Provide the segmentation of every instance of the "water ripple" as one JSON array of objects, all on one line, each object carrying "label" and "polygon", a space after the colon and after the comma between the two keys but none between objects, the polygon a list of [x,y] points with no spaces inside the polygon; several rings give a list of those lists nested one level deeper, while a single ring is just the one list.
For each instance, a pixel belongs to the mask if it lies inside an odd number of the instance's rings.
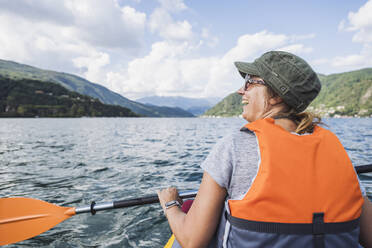
[{"label": "water ripple", "polygon": [[[152,194],[158,189],[172,185],[182,190],[197,189],[202,176],[200,165],[218,139],[228,133],[239,129],[244,123],[243,119],[235,118],[207,119],[189,118],[113,118],[41,119],[2,119],[0,127],[0,152],[1,158],[0,187],[1,197],[10,197],[21,196],[41,199],[63,206],[78,206],[89,205],[92,200],[107,201],[124,199]],[[170,236],[169,227],[158,204],[101,212],[93,216],[86,214],[75,216],[37,237],[7,247],[162,247]],[[331,130],[337,134],[355,165],[372,163],[372,118],[365,119],[325,119]],[[372,173],[359,176],[368,193],[372,195]]]}]

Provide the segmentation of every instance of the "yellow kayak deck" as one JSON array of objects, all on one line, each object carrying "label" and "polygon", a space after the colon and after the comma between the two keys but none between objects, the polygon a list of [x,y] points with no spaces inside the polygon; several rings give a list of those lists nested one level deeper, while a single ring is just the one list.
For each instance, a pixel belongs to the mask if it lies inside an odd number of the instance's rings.
[{"label": "yellow kayak deck", "polygon": [[171,248],[174,242],[175,238],[175,237],[172,233],[172,235],[164,247],[165,248]]}]

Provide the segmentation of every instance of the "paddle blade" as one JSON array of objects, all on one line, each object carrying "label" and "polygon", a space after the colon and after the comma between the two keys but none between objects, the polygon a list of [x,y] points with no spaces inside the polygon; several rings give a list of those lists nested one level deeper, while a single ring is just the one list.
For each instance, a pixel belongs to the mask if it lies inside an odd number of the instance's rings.
[{"label": "paddle blade", "polygon": [[18,242],[38,235],[50,229],[54,226],[75,214],[75,209],[68,207],[62,207],[36,199],[26,198],[0,198],[0,245],[4,245]]}]

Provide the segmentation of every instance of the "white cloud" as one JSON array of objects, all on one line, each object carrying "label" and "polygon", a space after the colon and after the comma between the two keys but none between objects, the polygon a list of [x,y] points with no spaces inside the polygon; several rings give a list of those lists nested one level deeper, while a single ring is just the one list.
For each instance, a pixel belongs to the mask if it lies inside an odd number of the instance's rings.
[{"label": "white cloud", "polygon": [[216,36],[211,35],[208,29],[206,28],[202,28],[202,31],[200,35],[203,40],[200,42],[204,43],[205,42],[207,46],[212,48],[216,46],[219,42],[219,38]]},{"label": "white cloud", "polygon": [[352,12],[351,11],[348,15],[349,26],[345,26],[345,21],[343,20],[340,24],[341,31],[342,30],[353,31],[357,31],[357,32],[353,37],[353,41],[358,42],[364,43],[367,42],[372,42],[372,1],[370,0],[357,11],[356,13]]},{"label": "white cloud", "polygon": [[[0,11],[0,30],[7,35],[0,36],[0,58],[12,60],[44,68],[79,74],[93,82],[101,84],[131,99],[148,95],[182,95],[191,97],[224,96],[237,89],[242,82],[233,62],[238,60],[245,61],[252,61],[264,52],[271,50],[283,49],[297,53],[310,53],[312,49],[301,44],[300,40],[313,38],[314,34],[294,35],[277,34],[266,31],[243,35],[238,38],[235,46],[218,56],[202,56],[204,48],[218,45],[218,37],[213,36],[205,27],[194,29],[188,20],[178,19],[176,14],[188,8],[182,0],[159,0],[159,4],[149,16],[129,6],[123,6],[113,0],[78,0],[52,1],[40,0],[40,5],[32,4],[32,1],[19,0],[22,11],[18,11],[12,0],[7,7]],[[148,52],[142,51],[146,28],[163,39],[152,44]],[[53,15],[46,15],[48,9]],[[60,16],[53,20],[53,16]],[[23,13],[30,9],[28,14]],[[50,2],[56,2],[55,6]]]},{"label": "white cloud", "polygon": [[319,59],[315,59],[311,61],[310,60],[310,64],[315,66],[320,65],[322,65],[330,63],[330,59],[328,58],[317,58]]},{"label": "white cloud", "polygon": [[0,1],[0,30],[4,35],[0,36],[0,58],[24,63],[43,68],[79,74],[86,77],[94,82],[103,83],[102,79],[106,79],[105,69],[113,57],[123,60],[130,60],[138,53],[144,43],[144,33],[146,25],[146,14],[138,11],[128,6],[119,6],[115,0],[83,0],[75,1],[71,0],[61,1],[39,0],[36,5],[35,1],[21,0],[17,1]]},{"label": "white cloud", "polygon": [[216,46],[219,42],[219,38],[216,36],[211,35],[209,30],[206,28],[202,28],[201,34],[200,35],[203,40],[200,42],[205,43],[206,43],[207,46],[212,48]]},{"label": "white cloud", "polygon": [[20,61],[20,62],[25,61],[32,58],[31,54],[32,50],[27,48],[28,47],[25,41],[26,39],[28,40],[31,38],[29,33],[25,32],[17,32],[18,29],[22,30],[24,28],[18,28],[23,25],[22,20],[16,20],[19,18],[8,18],[5,14],[0,14],[0,28],[1,32],[8,35],[0,35],[0,58],[4,59]]},{"label": "white cloud", "polygon": [[177,40],[182,41],[187,40],[191,40],[193,36],[192,27],[190,23],[186,20],[182,21],[174,21],[173,19],[166,9],[160,8],[156,8],[150,17],[149,26],[150,30],[159,34],[159,36],[167,40]]},{"label": "white cloud", "polygon": [[293,44],[277,49],[279,50],[288,52],[298,54],[310,53],[314,50],[310,47],[306,47],[302,44]]},{"label": "white cloud", "polygon": [[282,46],[288,43],[288,36],[281,34],[276,34],[270,33],[265,30],[258,33],[252,34],[247,34],[240,37],[239,38],[236,46],[228,51],[224,56],[224,60],[228,61],[241,60],[258,56],[262,52],[271,49],[276,49],[280,46]]},{"label": "white cloud", "polygon": [[159,0],[160,3],[163,9],[165,9],[171,12],[176,12],[181,11],[187,9],[187,7],[184,3],[183,0]]},{"label": "white cloud", "polygon": [[341,20],[341,21],[338,26],[338,30],[340,31],[347,30],[346,25],[346,21],[345,20]]},{"label": "white cloud", "polygon": [[122,14],[122,18],[124,22],[130,26],[130,28],[135,29],[132,31],[137,31],[143,32],[146,19],[146,15],[145,13],[137,12],[135,9],[128,6],[123,6],[125,7],[121,8]]},{"label": "white cloud", "polygon": [[[36,5],[32,1],[20,0],[16,6],[12,1],[0,2],[0,6],[5,8],[0,9],[0,30],[8,35],[0,36],[0,58],[24,63],[43,68],[72,73],[80,75],[93,82],[99,83],[124,95],[138,95],[142,91],[152,94],[179,94],[180,89],[189,94],[204,91],[205,83],[209,81],[209,67],[214,58],[203,58],[197,55],[200,48],[204,44],[212,41],[216,43],[217,38],[210,36],[205,30],[202,42],[195,39],[191,24],[186,20],[174,20],[171,14],[187,9],[186,5],[181,1],[160,0],[161,6],[155,9],[149,21],[149,26],[165,40],[154,44],[149,55],[134,60],[130,54],[144,43],[144,33],[147,22],[146,14],[128,6],[120,6],[118,2],[113,0],[79,0],[53,1],[41,0]],[[132,58],[132,62],[126,64]]]},{"label": "white cloud", "polygon": [[61,70],[62,68],[67,71],[73,69],[72,60],[75,56],[84,54],[95,48],[88,44],[77,39],[74,35],[74,29],[68,26],[55,25],[55,23],[41,22],[34,22],[31,24],[29,20],[23,18],[15,15],[3,14],[0,17],[0,30],[8,35],[0,36],[0,57],[4,59],[13,60],[23,63],[27,63],[45,68]]},{"label": "white cloud", "polygon": [[372,44],[372,0],[370,0],[359,8],[358,12],[351,12],[348,14],[347,21],[343,20],[339,24],[338,28],[340,31],[355,32],[352,39],[353,42],[361,43],[363,47],[361,51],[356,54],[352,54],[344,56],[339,56],[331,59],[331,65],[336,68],[345,70],[358,69],[362,67],[368,67],[372,66],[371,52]]},{"label": "white cloud", "polygon": [[360,31],[364,29],[370,29],[372,26],[372,18],[371,14],[372,8],[372,1],[370,0],[368,2],[361,7],[359,9],[357,12],[349,12],[348,15],[348,23],[344,20],[341,21],[339,25],[339,29],[341,30],[350,31]]},{"label": "white cloud", "polygon": [[329,66],[333,69],[324,73],[329,73],[342,72],[361,69],[361,68],[372,67],[372,45],[366,44],[361,51],[357,54],[352,54],[344,56],[339,56],[328,58],[321,58],[310,61],[312,66],[319,66],[319,68],[326,66]]},{"label": "white cloud", "polygon": [[312,39],[316,37],[316,34],[312,33],[308,34],[300,35],[292,35],[290,36],[290,40],[293,42],[299,41],[301,40]]},{"label": "white cloud", "polygon": [[109,48],[113,47],[130,50],[138,49],[142,43],[142,37],[144,32],[146,17],[145,13],[138,12],[134,9],[127,6],[122,8],[113,0],[81,0],[77,1],[73,0],[57,1],[46,0],[34,1],[23,0],[13,1],[6,0],[0,2],[0,14],[9,19],[20,18],[30,23],[28,29],[34,30],[34,35],[37,36],[37,26],[46,23],[54,27],[48,31],[52,34],[60,32],[61,28],[73,28],[75,37],[89,44]]},{"label": "white cloud", "polygon": [[362,50],[357,54],[353,54],[345,56],[338,56],[330,60],[332,66],[341,70],[341,71],[345,71],[354,70],[367,67],[371,67],[372,65],[372,44],[364,44]]},{"label": "white cloud", "polygon": [[90,56],[80,57],[75,58],[73,59],[73,63],[76,67],[81,68],[86,71],[83,74],[86,79],[91,81],[98,82],[103,82],[105,79],[105,75],[103,72],[102,68],[110,63],[110,58],[108,54],[107,53],[97,52],[94,51]]},{"label": "white cloud", "polygon": [[332,66],[337,67],[343,67],[348,66],[346,67],[352,66],[356,66],[358,67],[363,65],[365,61],[364,60],[364,56],[360,55],[348,55],[350,56],[340,57],[336,57],[332,59]]},{"label": "white cloud", "polygon": [[[247,34],[239,37],[236,45],[221,56],[202,57],[198,55],[202,48],[189,42],[180,42],[164,41],[153,44],[151,52],[146,56],[134,60],[130,62],[127,69],[120,72],[112,72],[108,74],[107,83],[117,91],[130,98],[134,99],[148,95],[180,95],[192,97],[203,97],[214,96],[223,97],[237,89],[241,83],[241,78],[233,64],[236,60],[252,61],[258,56],[267,51],[277,49],[284,46],[290,46],[291,42],[289,36],[282,34],[275,34],[265,31],[253,34]],[[306,51],[306,47],[300,44],[295,44],[297,50]]]},{"label": "white cloud", "polygon": [[[166,41],[153,43],[151,53],[144,57],[136,59],[130,62],[126,71],[122,71],[121,73],[110,73],[107,79],[109,84],[116,88],[117,91],[123,92],[126,96],[135,98],[139,95],[153,94],[162,95],[166,94],[170,95],[179,94],[180,91],[189,91],[194,85],[186,84],[184,71],[186,67],[190,65],[185,58],[194,48],[186,42],[182,43],[177,43]],[[190,79],[190,75],[185,77]],[[125,82],[122,84],[119,82]],[[194,69],[196,68],[191,65]]]},{"label": "white cloud", "polygon": [[0,14],[12,15],[16,15],[24,18],[38,22],[49,22],[59,24],[67,25],[72,24],[74,20],[74,16],[70,13],[62,1],[38,0],[37,3],[35,1],[21,0],[14,1],[12,0],[2,0],[0,3]]},{"label": "white cloud", "polygon": [[125,7],[121,8],[112,0],[108,1],[102,0],[81,0],[77,1],[73,0],[65,1],[66,6],[75,18],[74,26],[76,29],[76,36],[93,45],[109,48],[119,48],[129,50],[139,48],[142,43],[142,38],[145,26],[146,14],[137,11],[130,7]]},{"label": "white cloud", "polygon": [[370,27],[372,26],[372,19],[371,15],[372,7],[372,1],[369,1],[359,9],[358,12],[354,13],[355,12],[351,12],[348,14],[348,18],[350,22],[351,26],[352,29],[356,30],[361,28]]}]

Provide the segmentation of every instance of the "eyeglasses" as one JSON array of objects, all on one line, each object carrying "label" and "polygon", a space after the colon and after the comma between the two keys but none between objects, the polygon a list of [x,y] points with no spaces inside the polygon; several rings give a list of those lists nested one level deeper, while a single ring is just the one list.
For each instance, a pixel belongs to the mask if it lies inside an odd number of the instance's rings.
[{"label": "eyeglasses", "polygon": [[249,74],[246,74],[245,79],[244,90],[246,91],[248,89],[249,85],[257,84],[266,85],[266,83],[262,80],[260,80],[252,79]]}]

